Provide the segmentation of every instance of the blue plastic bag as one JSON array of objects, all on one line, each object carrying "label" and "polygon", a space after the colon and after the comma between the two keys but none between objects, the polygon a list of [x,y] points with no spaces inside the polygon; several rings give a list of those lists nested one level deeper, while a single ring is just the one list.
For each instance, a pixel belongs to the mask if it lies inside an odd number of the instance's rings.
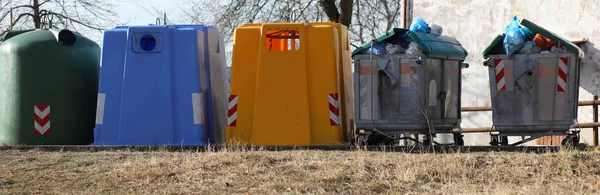
[{"label": "blue plastic bag", "polygon": [[385,46],[386,46],[384,42],[378,42],[380,43],[375,43],[372,47],[371,49],[371,47],[364,51],[366,52],[363,53],[368,54],[372,54],[379,55],[384,54],[386,53],[386,49]]},{"label": "blue plastic bag", "polygon": [[505,36],[503,42],[504,49],[507,56],[510,56],[520,50],[524,45],[527,40],[532,40],[535,34],[529,29],[524,27],[520,27],[520,22],[515,15],[512,20],[505,29]]},{"label": "blue plastic bag", "polygon": [[414,32],[425,33],[429,34],[431,31],[431,29],[425,21],[421,18],[416,18],[411,25],[409,29],[410,31]]},{"label": "blue plastic bag", "polygon": [[535,33],[526,27],[521,27],[521,33],[525,35],[526,42],[527,41],[531,41],[534,37],[536,33]]}]

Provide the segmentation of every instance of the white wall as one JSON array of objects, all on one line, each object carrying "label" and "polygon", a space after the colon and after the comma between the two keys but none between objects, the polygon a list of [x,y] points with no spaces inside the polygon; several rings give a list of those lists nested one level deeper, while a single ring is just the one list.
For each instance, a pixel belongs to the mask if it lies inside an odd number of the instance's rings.
[{"label": "white wall", "polygon": [[[593,0],[529,0],[525,1],[513,0],[408,0],[409,4],[409,19],[420,17],[429,23],[434,23],[443,27],[443,34],[457,38],[469,52],[467,62],[472,66],[465,70],[463,75],[462,102],[462,107],[473,106],[491,106],[487,68],[481,65],[483,60],[482,51],[491,41],[495,36],[502,33],[514,14],[531,21],[567,39],[589,38],[589,42],[583,47],[586,55],[582,62],[580,100],[591,100],[594,94],[600,94],[600,46],[595,44],[600,44],[600,2]],[[491,112],[464,112],[462,127],[488,127],[492,125]],[[489,141],[489,134],[465,134],[465,145],[487,145]],[[592,122],[592,107],[579,107],[579,122]],[[581,142],[592,143],[592,129],[583,129]],[[451,138],[447,137],[443,140],[451,143]],[[511,138],[511,142],[521,138]],[[534,140],[529,144],[535,144]]]}]

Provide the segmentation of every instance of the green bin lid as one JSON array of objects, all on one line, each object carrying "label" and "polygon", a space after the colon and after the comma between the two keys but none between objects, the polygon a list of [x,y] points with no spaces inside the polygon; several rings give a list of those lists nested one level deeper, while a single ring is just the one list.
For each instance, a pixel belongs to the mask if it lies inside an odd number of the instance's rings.
[{"label": "green bin lid", "polygon": [[[583,58],[584,54],[583,50],[576,45],[569,41],[559,36],[536,24],[526,19],[522,19],[520,24],[525,27],[526,27],[533,32],[537,34],[540,34],[563,46],[570,52],[576,54],[579,58]],[[494,55],[489,53],[496,53],[500,52],[504,55],[503,40],[505,35],[502,34],[495,37],[492,41],[485,49],[482,53],[483,56]]]},{"label": "green bin lid", "polygon": [[[403,33],[408,32],[408,37],[420,47],[427,56],[434,58],[450,59],[459,60],[463,60],[467,58],[468,53],[465,48],[461,45],[459,41],[454,38],[446,36],[440,35],[440,36],[429,34],[424,33],[412,32],[407,29],[398,28],[394,28],[378,36],[375,40],[376,44],[377,43],[390,40],[395,40],[399,35]],[[371,42],[367,42],[353,51],[352,54],[353,56],[371,47]]]}]

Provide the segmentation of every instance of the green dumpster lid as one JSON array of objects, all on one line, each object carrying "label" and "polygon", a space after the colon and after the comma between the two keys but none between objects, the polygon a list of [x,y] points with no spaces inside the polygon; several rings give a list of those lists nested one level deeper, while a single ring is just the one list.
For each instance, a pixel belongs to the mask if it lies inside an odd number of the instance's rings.
[{"label": "green dumpster lid", "polygon": [[[520,24],[525,27],[530,28],[528,29],[537,34],[540,34],[563,46],[570,52],[576,54],[579,58],[583,58],[584,54],[583,50],[576,45],[572,43],[572,42],[561,37],[534,23],[526,19],[522,19]],[[491,53],[496,53],[500,52],[500,53],[504,54],[503,44],[504,34],[502,34],[495,37],[482,53],[483,56],[492,55]]]},{"label": "green dumpster lid", "polygon": [[[429,34],[424,33],[412,32],[407,29],[398,28],[394,28],[378,36],[375,40],[376,44],[377,43],[384,41],[392,40],[396,39],[399,35],[403,33],[408,32],[408,37],[420,47],[427,56],[435,58],[462,60],[466,59],[468,53],[465,48],[461,45],[459,41],[454,38],[441,35],[440,36]],[[353,56],[371,47],[371,43],[367,42],[353,51],[352,54]]]}]

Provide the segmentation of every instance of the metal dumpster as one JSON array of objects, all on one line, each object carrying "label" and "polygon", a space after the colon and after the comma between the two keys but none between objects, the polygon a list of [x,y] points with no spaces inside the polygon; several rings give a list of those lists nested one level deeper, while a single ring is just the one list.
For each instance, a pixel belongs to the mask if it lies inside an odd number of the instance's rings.
[{"label": "metal dumpster", "polygon": [[422,50],[423,54],[364,54],[366,50],[372,47],[370,42],[353,51],[354,69],[355,103],[355,122],[357,130],[373,131],[389,135],[406,134],[422,134],[435,136],[436,133],[449,133],[460,125],[460,117],[461,69],[465,66],[463,62],[468,54],[458,41],[451,37],[412,32],[405,29],[395,28],[374,39],[376,43],[385,42],[394,42],[403,37],[417,44]]},{"label": "metal dumpster", "polygon": [[[502,45],[503,35],[497,36],[482,54],[485,58],[484,65],[489,67],[490,88],[494,129],[497,134],[493,134],[491,144],[496,145],[500,144],[504,145],[508,144],[504,136],[532,136],[531,138],[521,141],[515,144],[523,143],[545,135],[564,135],[571,134],[566,141],[578,142],[578,132],[571,132],[570,129],[576,120],[579,89],[579,63],[584,54],[580,48],[566,40],[525,19],[520,23],[535,33],[540,34],[550,39],[566,49],[566,52],[551,52],[528,54],[516,54],[506,57]],[[499,141],[498,137],[503,137]]]}]

